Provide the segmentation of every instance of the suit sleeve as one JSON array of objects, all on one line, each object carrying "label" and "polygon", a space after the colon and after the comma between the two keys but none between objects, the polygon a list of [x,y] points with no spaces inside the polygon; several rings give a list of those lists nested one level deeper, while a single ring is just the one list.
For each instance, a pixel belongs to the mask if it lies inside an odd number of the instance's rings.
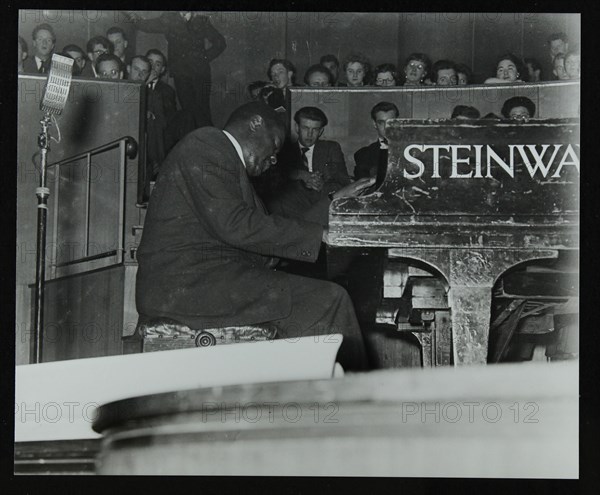
[{"label": "suit sleeve", "polygon": [[211,46],[206,50],[205,55],[209,62],[218,57],[226,48],[226,41],[222,34],[212,25],[209,17],[205,16],[198,16],[198,23],[195,25],[199,27],[196,30],[198,36],[209,41]]},{"label": "suit sleeve", "polygon": [[365,177],[369,177],[369,168],[368,163],[365,162],[363,149],[362,148],[356,152],[355,151],[354,158],[355,162],[354,177],[357,180]]},{"label": "suit sleeve", "polygon": [[156,18],[148,19],[144,19],[137,21],[135,21],[134,26],[141,31],[148,33],[166,33],[167,29],[167,24],[166,24],[164,14]]},{"label": "suit sleeve", "polygon": [[177,178],[177,185],[197,217],[214,236],[226,244],[265,256],[290,258],[305,261],[315,261],[318,255],[323,229],[318,223],[294,220],[274,215],[268,215],[244,201],[241,191],[239,164],[230,160],[223,153],[207,153],[205,143],[197,142],[187,146],[184,152],[192,159],[180,160]]},{"label": "suit sleeve", "polygon": [[352,182],[349,176],[346,168],[344,156],[339,143],[334,142],[331,151],[331,160],[330,164],[333,174],[331,178],[331,182],[337,185],[339,189],[351,183]]}]

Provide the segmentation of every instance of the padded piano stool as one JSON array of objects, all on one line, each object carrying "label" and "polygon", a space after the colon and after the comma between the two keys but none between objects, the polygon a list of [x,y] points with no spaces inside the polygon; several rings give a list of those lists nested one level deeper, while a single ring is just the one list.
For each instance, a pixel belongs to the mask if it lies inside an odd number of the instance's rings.
[{"label": "padded piano stool", "polygon": [[234,326],[199,330],[193,329],[170,318],[147,318],[141,315],[134,334],[123,338],[123,354],[170,350],[247,342],[253,342],[271,340],[275,338],[277,331],[273,324]]}]

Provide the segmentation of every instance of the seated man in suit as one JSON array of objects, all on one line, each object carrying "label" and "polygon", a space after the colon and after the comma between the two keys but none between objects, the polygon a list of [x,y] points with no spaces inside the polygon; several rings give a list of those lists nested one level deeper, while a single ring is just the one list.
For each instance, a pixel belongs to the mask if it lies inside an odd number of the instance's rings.
[{"label": "seated man in suit", "polygon": [[373,107],[371,111],[371,116],[373,125],[377,132],[377,141],[369,145],[358,150],[354,155],[355,164],[354,175],[355,179],[370,177],[377,177],[379,169],[385,170],[387,164],[388,152],[388,143],[385,134],[385,122],[390,119],[398,118],[399,112],[395,104],[387,102],[380,102]]},{"label": "seated man in suit", "polygon": [[294,114],[295,127],[298,138],[296,143],[288,143],[277,159],[282,163],[281,169],[283,176],[286,181],[281,191],[277,191],[269,202],[270,211],[286,216],[297,218],[302,216],[306,210],[351,182],[346,167],[343,153],[340,146],[337,142],[320,139],[328,122],[327,118],[323,111],[315,107],[303,107]]},{"label": "seated man in suit", "polygon": [[[180,141],[166,158],[149,201],[142,237],[137,256],[139,265],[136,284],[136,304],[140,317],[168,317],[195,329],[203,329],[274,322],[280,339],[340,332],[345,336],[337,359],[347,369],[364,369],[367,363],[363,339],[350,298],[343,288],[331,282],[311,279],[272,270],[279,257],[314,262],[322,240],[327,241],[327,228],[315,222],[285,218],[267,213],[248,179],[260,174],[277,162],[276,155],[285,139],[285,127],[274,110],[262,102],[250,102],[232,112],[223,130],[211,127],[198,128]],[[355,196],[373,181],[354,182],[336,193],[334,197]],[[330,200],[326,197],[317,207],[328,210]]]}]

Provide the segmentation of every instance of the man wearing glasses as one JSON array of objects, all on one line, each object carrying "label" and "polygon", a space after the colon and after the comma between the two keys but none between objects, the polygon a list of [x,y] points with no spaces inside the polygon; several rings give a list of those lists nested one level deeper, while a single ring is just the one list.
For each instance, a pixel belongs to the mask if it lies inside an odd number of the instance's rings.
[{"label": "man wearing glasses", "polygon": [[100,56],[104,54],[108,54],[112,53],[112,45],[110,41],[106,38],[102,36],[95,36],[89,40],[86,46],[88,57],[90,61],[93,72],[93,77],[99,77],[96,71],[97,61]]},{"label": "man wearing glasses", "polygon": [[109,79],[116,80],[123,79],[123,72],[121,66],[121,62],[119,58],[112,54],[104,53],[97,58],[95,66],[96,77],[102,79]]}]

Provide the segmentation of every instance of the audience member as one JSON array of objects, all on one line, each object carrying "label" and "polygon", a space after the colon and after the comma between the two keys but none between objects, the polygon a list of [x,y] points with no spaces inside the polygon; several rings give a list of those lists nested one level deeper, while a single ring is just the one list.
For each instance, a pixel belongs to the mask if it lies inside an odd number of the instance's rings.
[{"label": "audience member", "polygon": [[398,118],[399,114],[399,110],[395,104],[388,102],[380,102],[371,109],[371,118],[375,129],[377,133],[377,141],[356,151],[354,155],[355,166],[354,171],[354,178],[359,179],[367,177],[377,177],[379,170],[385,170],[387,165],[388,151],[388,142],[385,135],[385,124],[390,119]]},{"label": "audience member", "polygon": [[372,85],[381,87],[385,87],[396,86],[398,78],[396,68],[393,64],[389,64],[385,63],[387,64],[382,64],[376,67],[373,72]]},{"label": "audience member", "polygon": [[177,110],[177,97],[176,92],[169,84],[165,83],[162,79],[167,70],[168,62],[166,57],[159,49],[151,49],[145,54],[151,65],[151,72],[146,82],[148,87],[149,99],[156,99],[161,107],[166,121],[166,126],[164,134],[165,154],[184,136],[194,129],[194,117],[192,112],[188,109]]},{"label": "audience member", "polygon": [[581,60],[580,53],[575,51],[570,51],[565,54],[564,61],[565,75],[566,73],[567,78],[573,80],[580,79],[580,64]]},{"label": "audience member", "polygon": [[24,69],[23,64],[27,57],[28,53],[28,47],[26,41],[20,36],[18,36],[18,73],[23,73]]},{"label": "audience member", "polygon": [[106,37],[113,45],[113,54],[117,56],[121,60],[123,67],[127,66],[128,62],[126,59],[126,50],[128,46],[128,42],[127,37],[125,32],[122,28],[118,27],[112,27],[107,30]]},{"label": "audience member", "polygon": [[456,64],[455,68],[457,75],[457,85],[467,85],[473,83],[473,77],[471,69],[467,65],[463,64]]},{"label": "audience member", "polygon": [[96,61],[95,67],[96,77],[102,79],[123,79],[123,74],[122,65],[120,59],[113,54],[105,53],[99,55]]},{"label": "audience member", "polygon": [[319,64],[316,64],[309,67],[306,72],[304,77],[304,81],[307,86],[312,87],[330,87],[332,84],[332,76],[327,68]]},{"label": "audience member", "polygon": [[424,53],[413,53],[407,57],[404,66],[405,81],[404,86],[420,86],[424,84],[424,79],[428,74],[431,63],[429,58]]},{"label": "audience member", "polygon": [[[209,16],[189,11],[165,12],[156,18],[148,19],[142,19],[138,13],[133,11],[127,11],[129,18],[137,29],[146,32],[164,34],[168,42],[170,58],[170,73],[173,78],[176,91],[182,108],[192,113],[196,127],[208,126],[212,125],[212,120],[210,107],[211,79],[211,70],[210,63],[226,49],[226,42],[223,36],[212,24]],[[210,45],[207,49],[206,42]]]},{"label": "audience member", "polygon": [[547,44],[549,51],[549,58],[552,62],[559,53],[565,54],[569,49],[569,42],[568,38],[566,34],[562,32],[553,33],[549,36],[547,40]]},{"label": "audience member", "polygon": [[434,63],[431,72],[433,84],[441,86],[453,86],[457,85],[458,81],[457,73],[455,63],[449,60],[439,60]]},{"label": "audience member", "polygon": [[331,54],[323,55],[320,60],[320,64],[327,68],[331,72],[332,77],[331,86],[339,86],[339,70],[340,64],[338,59],[335,55]]},{"label": "audience member", "polygon": [[496,65],[496,76],[489,78],[484,81],[485,84],[514,83],[519,83],[524,81],[520,78],[524,73],[523,66],[520,60],[513,54],[508,53],[499,57],[498,57]]},{"label": "audience member", "polygon": [[294,114],[295,129],[298,137],[297,143],[286,143],[278,157],[287,183],[270,203],[270,211],[285,216],[296,218],[301,218],[306,211],[324,198],[349,184],[351,180],[347,172],[343,153],[340,146],[337,142],[320,139],[328,122],[327,118],[323,111],[315,107],[303,107]]},{"label": "audience member", "polygon": [[543,80],[542,73],[542,68],[539,62],[534,58],[525,58],[524,61],[527,71],[528,76],[527,79],[528,82],[539,82]]},{"label": "audience member", "polygon": [[62,53],[65,56],[72,58],[75,62],[73,66],[73,75],[75,76],[92,77],[93,72],[89,68],[87,72],[88,73],[84,74],[84,69],[89,66],[87,64],[87,59],[84,51],[78,46],[73,44],[69,44],[63,48]]},{"label": "audience member", "polygon": [[473,119],[480,119],[480,113],[475,107],[463,105],[457,105],[453,110],[451,115],[451,119],[466,119],[464,120]]},{"label": "audience member", "polygon": [[501,110],[503,116],[508,119],[527,122],[529,119],[534,117],[536,108],[535,104],[529,98],[521,96],[516,96],[506,100]]},{"label": "audience member", "polygon": [[343,69],[346,76],[347,83],[346,84],[347,87],[360,87],[365,85],[365,81],[368,81],[371,65],[367,58],[362,53],[353,53],[346,58],[343,65]]},{"label": "audience member", "polygon": [[254,101],[261,99],[261,93],[262,89],[270,85],[272,83],[265,81],[253,81],[247,85],[246,90],[246,95],[249,100]]},{"label": "audience member", "polygon": [[33,56],[24,60],[23,64],[24,72],[29,73],[47,73],[50,69],[52,54],[55,46],[56,38],[53,28],[49,24],[45,23],[35,27],[32,33]]},{"label": "audience member", "polygon": [[553,61],[553,74],[557,80],[568,80],[569,76],[566,74],[564,62],[565,56],[563,53],[558,53],[555,57]]},{"label": "audience member", "polygon": [[481,120],[501,120],[503,119],[496,114],[492,112],[488,112],[484,117],[483,116]]},{"label": "audience member", "polygon": [[100,56],[104,54],[112,54],[113,49],[112,44],[109,40],[102,36],[95,36],[88,41],[86,47],[87,52],[91,67],[92,67],[93,75],[94,77],[98,77],[96,70],[97,68],[97,61]]}]

